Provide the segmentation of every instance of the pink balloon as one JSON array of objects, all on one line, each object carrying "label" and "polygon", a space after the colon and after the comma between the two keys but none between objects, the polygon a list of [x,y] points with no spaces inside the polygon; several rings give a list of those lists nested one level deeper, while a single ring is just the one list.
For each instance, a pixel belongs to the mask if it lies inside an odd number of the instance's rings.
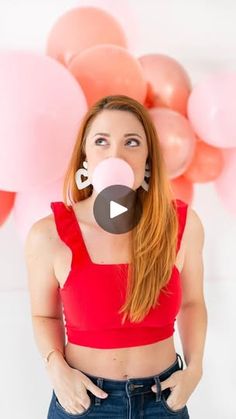
[{"label": "pink balloon", "polygon": [[98,163],[93,172],[92,177],[92,184],[98,194],[105,188],[112,185],[123,185],[131,188],[134,183],[134,174],[132,169],[130,165],[124,160],[120,158],[115,158],[111,157],[105,159]]},{"label": "pink balloon", "polygon": [[194,153],[196,141],[196,137],[187,119],[180,114],[172,110],[163,108],[151,108],[149,111],[156,128],[161,145],[163,153],[169,176],[172,179],[183,174],[192,160]]},{"label": "pink balloon", "polygon": [[0,52],[0,178],[0,188],[10,191],[19,191],[29,189],[33,189],[37,186],[49,183],[61,177],[65,172],[76,138],[80,121],[87,109],[87,103],[81,88],[67,69],[51,58],[31,52],[13,51]]},{"label": "pink balloon", "polygon": [[68,68],[80,84],[86,97],[89,106],[104,96],[115,94],[123,94],[132,97],[143,104],[146,94],[146,90],[147,86],[141,65],[137,59],[124,48],[112,45],[99,45],[85,50],[72,59],[68,66]]},{"label": "pink balloon", "polygon": [[226,150],[222,150],[224,158],[224,167],[219,177],[215,180],[214,185],[218,194],[226,208],[236,216],[236,190],[235,186],[236,172],[236,148]]},{"label": "pink balloon", "polygon": [[138,58],[141,64],[147,81],[148,81],[148,90],[145,104],[148,108],[157,107],[165,107],[170,108],[184,115],[187,115],[187,103],[191,88],[191,81],[186,71],[178,61],[171,57],[161,54],[148,54]]},{"label": "pink balloon", "polygon": [[67,65],[73,56],[79,53],[83,50],[99,44],[112,44],[127,48],[127,43],[126,36],[117,20],[114,17],[104,10],[93,7],[79,7],[68,11],[57,20],[50,33],[46,50],[48,54],[62,63]]},{"label": "pink balloon", "polygon": [[214,74],[208,77],[202,82],[196,85],[191,94],[188,101],[188,117],[195,131],[199,137],[209,144],[214,146],[227,148],[236,147],[236,120],[235,116],[236,104],[236,72],[232,73]]},{"label": "pink balloon", "polygon": [[40,219],[47,216],[52,213],[50,206],[50,202],[55,201],[62,201],[63,199],[62,190],[63,192],[63,187],[64,177],[63,177],[55,181],[46,185],[40,186],[35,188],[31,191],[25,191],[16,193],[16,195],[13,210],[13,215],[17,233],[22,243],[24,242],[30,229],[32,225]]}]

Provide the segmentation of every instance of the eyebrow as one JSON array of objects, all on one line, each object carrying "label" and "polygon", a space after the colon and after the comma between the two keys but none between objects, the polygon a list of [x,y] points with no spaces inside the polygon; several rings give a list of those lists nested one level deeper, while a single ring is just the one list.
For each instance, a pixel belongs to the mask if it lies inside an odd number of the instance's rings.
[{"label": "eyebrow", "polygon": [[[142,138],[139,134],[135,133],[128,133],[123,136],[126,137],[133,135],[137,136],[141,138]],[[97,135],[102,135],[110,137],[110,134],[106,133],[96,133],[93,137]]]}]

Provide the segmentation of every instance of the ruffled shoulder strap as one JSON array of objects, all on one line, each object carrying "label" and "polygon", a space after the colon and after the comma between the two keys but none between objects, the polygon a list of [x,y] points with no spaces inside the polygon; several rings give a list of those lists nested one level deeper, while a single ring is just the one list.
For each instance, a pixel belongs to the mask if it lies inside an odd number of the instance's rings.
[{"label": "ruffled shoulder strap", "polygon": [[77,230],[75,222],[75,218],[72,207],[67,208],[63,201],[50,202],[50,206],[54,215],[55,223],[57,230],[59,236],[62,241],[67,244],[72,251],[75,256],[81,255],[80,249],[82,249],[80,237]]},{"label": "ruffled shoulder strap", "polygon": [[179,226],[178,234],[177,247],[176,251],[178,252],[178,251],[180,247],[183,234],[186,222],[187,216],[187,214],[188,204],[183,201],[179,199],[177,199],[175,200],[176,204],[176,207],[178,216]]}]

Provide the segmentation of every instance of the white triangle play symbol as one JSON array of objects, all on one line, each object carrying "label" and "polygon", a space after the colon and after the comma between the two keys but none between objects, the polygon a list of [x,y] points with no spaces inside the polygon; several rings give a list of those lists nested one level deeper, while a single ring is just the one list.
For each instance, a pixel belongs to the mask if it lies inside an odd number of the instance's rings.
[{"label": "white triangle play symbol", "polygon": [[119,204],[114,201],[110,201],[110,218],[113,218],[129,210],[125,207]]}]

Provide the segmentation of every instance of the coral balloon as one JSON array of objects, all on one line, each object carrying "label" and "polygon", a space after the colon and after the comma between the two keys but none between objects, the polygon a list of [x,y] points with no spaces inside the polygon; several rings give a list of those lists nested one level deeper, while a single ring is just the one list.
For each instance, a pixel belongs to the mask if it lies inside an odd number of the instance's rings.
[{"label": "coral balloon", "polygon": [[118,94],[123,94],[132,97],[143,104],[146,94],[146,83],[141,66],[137,59],[131,55],[128,51],[121,47],[110,45],[100,45],[84,50],[69,62],[68,68],[80,84],[86,97],[89,106],[102,97],[107,95]]},{"label": "coral balloon", "polygon": [[79,85],[67,69],[50,57],[26,51],[5,51],[0,53],[0,174],[0,188],[11,192],[35,188],[36,186],[49,183],[62,176],[66,169],[75,141],[81,119],[87,109],[86,99]]},{"label": "coral balloon", "polygon": [[197,135],[209,144],[218,147],[229,148],[236,147],[236,120],[235,116],[236,104],[236,72],[234,73],[215,74],[208,77],[202,82],[196,85],[191,94],[188,101],[188,117]]},{"label": "coral balloon", "polygon": [[224,160],[222,150],[218,148],[209,145],[202,140],[197,141],[193,158],[184,175],[185,178],[192,182],[196,182],[201,183],[212,181],[216,179],[222,171],[224,164]]},{"label": "coral balloon", "polygon": [[12,192],[0,191],[0,226],[4,224],[10,214],[14,204],[15,197],[15,193]]},{"label": "coral balloon", "polygon": [[236,148],[231,148],[233,149],[223,150],[224,162],[224,167],[219,177],[215,180],[214,185],[217,192],[222,201],[226,208],[236,216],[236,190],[235,186],[236,172]]},{"label": "coral balloon", "polygon": [[128,49],[131,51],[135,50],[139,47],[141,40],[141,30],[137,14],[135,9],[132,4],[131,4],[125,0],[114,1],[108,0],[76,0],[76,6],[79,7],[83,6],[92,7],[96,7],[104,10],[114,17],[121,25],[126,35],[128,45]]},{"label": "coral balloon", "polygon": [[151,108],[154,107],[165,107],[170,108],[184,115],[187,115],[187,105],[188,99],[191,89],[191,82],[187,73],[180,63],[171,57],[161,54],[149,54],[140,57],[139,60],[142,66],[148,85],[147,95],[145,103],[147,107]]},{"label": "coral balloon", "polygon": [[194,153],[196,141],[196,137],[187,119],[180,114],[172,110],[163,108],[151,108],[149,111],[157,131],[158,136],[160,141],[168,172],[170,178],[174,178],[184,173],[192,160]]},{"label": "coral balloon", "polygon": [[191,182],[182,175],[176,178],[171,180],[171,184],[175,200],[175,198],[180,199],[189,204],[190,206],[192,203],[194,190],[193,183]]},{"label": "coral balloon", "polygon": [[57,20],[50,33],[46,49],[47,54],[61,62],[63,64],[67,65],[72,57],[83,50],[99,44],[112,44],[127,48],[127,40],[122,28],[116,19],[106,11],[95,7],[79,7],[68,11]]}]

